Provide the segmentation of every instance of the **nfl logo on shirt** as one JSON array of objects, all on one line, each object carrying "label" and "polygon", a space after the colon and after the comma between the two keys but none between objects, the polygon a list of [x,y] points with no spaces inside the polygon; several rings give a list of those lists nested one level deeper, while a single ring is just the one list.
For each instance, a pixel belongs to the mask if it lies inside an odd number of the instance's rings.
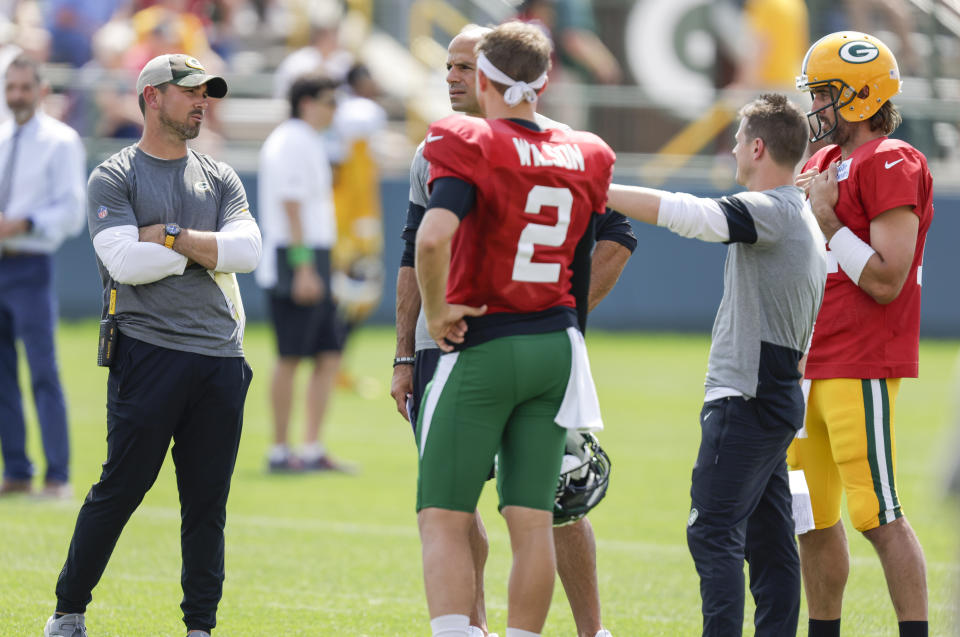
[{"label": "nfl logo on shirt", "polygon": [[97,217],[100,219],[104,219],[108,214],[108,209],[104,206],[99,206],[97,213]]}]

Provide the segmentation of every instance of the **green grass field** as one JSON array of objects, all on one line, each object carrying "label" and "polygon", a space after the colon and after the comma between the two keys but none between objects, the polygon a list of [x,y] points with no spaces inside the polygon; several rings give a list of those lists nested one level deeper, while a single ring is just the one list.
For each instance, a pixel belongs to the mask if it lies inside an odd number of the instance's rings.
[{"label": "green grass field", "polygon": [[[414,503],[416,457],[409,425],[399,417],[388,394],[394,336],[389,328],[364,329],[355,336],[346,357],[350,373],[370,379],[363,396],[344,390],[335,395],[329,419],[328,445],[337,456],[360,464],[359,476],[327,475],[273,476],[264,472],[264,457],[269,442],[268,393],[273,343],[264,325],[251,325],[245,344],[254,375],[227,520],[227,576],[216,635],[235,637],[274,635],[416,637],[430,634],[422,585]],[[618,637],[697,635],[700,627],[698,581],[685,543],[689,475],[699,440],[698,413],[708,348],[707,336],[596,332],[587,339],[607,428],[600,436],[613,461],[612,487],[605,501],[590,515],[597,534],[601,593],[606,626]],[[0,636],[38,636],[55,603],[54,588],[83,495],[98,476],[105,453],[105,371],[94,366],[96,323],[66,323],[59,332],[60,358],[72,425],[74,501],[51,503],[17,496],[0,501]],[[957,554],[960,549],[955,504],[942,497],[943,472],[952,440],[949,425],[957,342],[925,342],[921,354],[922,379],[904,383],[897,407],[900,497],[927,553],[932,635],[950,635],[958,575]],[[178,501],[171,462],[167,462],[153,489],[127,526],[86,615],[91,637],[181,635],[179,569]],[[894,636],[896,624],[880,567],[867,541],[851,536],[853,566],[845,603],[845,635]],[[492,543],[486,583],[490,628],[503,635],[506,621],[506,581],[511,557],[505,526],[496,511],[495,489],[486,488],[481,504]],[[575,635],[572,618],[559,581],[544,636]],[[32,406],[29,429],[32,456],[43,469]],[[752,634],[752,608],[748,602],[745,634]],[[801,634],[805,634],[806,611],[801,616]]]}]

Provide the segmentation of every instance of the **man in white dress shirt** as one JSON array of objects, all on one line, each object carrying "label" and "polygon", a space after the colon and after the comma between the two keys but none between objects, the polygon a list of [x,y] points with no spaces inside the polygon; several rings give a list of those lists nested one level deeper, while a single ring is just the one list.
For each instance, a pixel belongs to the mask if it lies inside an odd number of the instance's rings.
[{"label": "man in white dress shirt", "polygon": [[0,125],[0,440],[2,444],[3,474],[0,495],[31,492],[34,467],[25,452],[26,430],[17,373],[17,340],[22,342],[29,363],[32,387],[46,460],[45,482],[42,493],[52,497],[69,497],[69,447],[66,409],[57,366],[54,337],[58,311],[52,285],[53,255],[65,238],[78,233],[84,221],[85,153],[79,137],[73,129],[43,113],[38,107],[48,88],[41,77],[38,63],[22,54],[11,61],[4,75],[7,105],[14,117]]}]

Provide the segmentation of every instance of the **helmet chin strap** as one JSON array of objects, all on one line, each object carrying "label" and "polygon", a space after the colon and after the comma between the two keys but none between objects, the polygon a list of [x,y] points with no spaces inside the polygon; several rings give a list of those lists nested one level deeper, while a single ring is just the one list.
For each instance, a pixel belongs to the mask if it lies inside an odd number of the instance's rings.
[{"label": "helmet chin strap", "polygon": [[[836,129],[839,124],[839,110],[837,104],[837,100],[834,101],[816,110],[807,113],[808,124],[811,131],[810,142],[817,142],[831,135]],[[826,131],[823,130],[823,120],[818,116],[828,109],[832,109],[834,117],[833,125]],[[814,122],[816,122],[817,128],[817,132],[813,134]]]},{"label": "helmet chin strap", "polygon": [[[816,110],[810,111],[806,114],[811,132],[811,136],[809,140],[811,143],[819,141],[829,136],[838,128],[841,116],[840,109],[853,101],[857,94],[846,83],[842,83],[835,98],[829,103]],[[823,130],[823,121],[817,116],[828,109],[832,109],[834,117],[833,125],[826,131]],[[840,100],[845,89],[851,91],[852,96],[846,103],[840,104]],[[813,122],[817,122],[817,133],[813,134]],[[829,86],[833,87],[833,83],[827,82]],[[815,88],[822,85],[818,84]]]}]

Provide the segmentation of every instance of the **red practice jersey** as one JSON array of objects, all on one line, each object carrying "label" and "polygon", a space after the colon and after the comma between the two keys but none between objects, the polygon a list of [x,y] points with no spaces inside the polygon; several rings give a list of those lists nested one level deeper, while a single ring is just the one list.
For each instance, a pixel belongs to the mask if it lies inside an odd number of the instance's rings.
[{"label": "red practice jersey", "polygon": [[[884,211],[908,205],[920,219],[914,257],[906,281],[898,297],[888,305],[881,305],[855,284],[838,265],[828,249],[828,273],[822,306],[817,319],[805,374],[807,378],[894,378],[917,377],[921,296],[922,261],[926,235],[933,216],[932,179],[924,155],[903,141],[883,137],[859,146],[838,168],[839,198],[835,208],[838,219],[863,241],[870,243],[870,222]],[[840,148],[833,144],[819,151],[804,165],[804,170],[815,167],[822,171],[842,158]]]},{"label": "red practice jersey", "polygon": [[557,307],[576,307],[569,285],[575,249],[588,226],[592,213],[604,213],[615,155],[605,142],[591,133],[556,129],[535,131],[511,120],[452,116],[434,123],[429,129],[423,154],[430,164],[430,182],[443,177],[455,177],[476,186],[476,205],[463,219],[453,239],[451,264],[446,297],[448,302],[475,306],[488,305],[488,313],[534,313]]}]

